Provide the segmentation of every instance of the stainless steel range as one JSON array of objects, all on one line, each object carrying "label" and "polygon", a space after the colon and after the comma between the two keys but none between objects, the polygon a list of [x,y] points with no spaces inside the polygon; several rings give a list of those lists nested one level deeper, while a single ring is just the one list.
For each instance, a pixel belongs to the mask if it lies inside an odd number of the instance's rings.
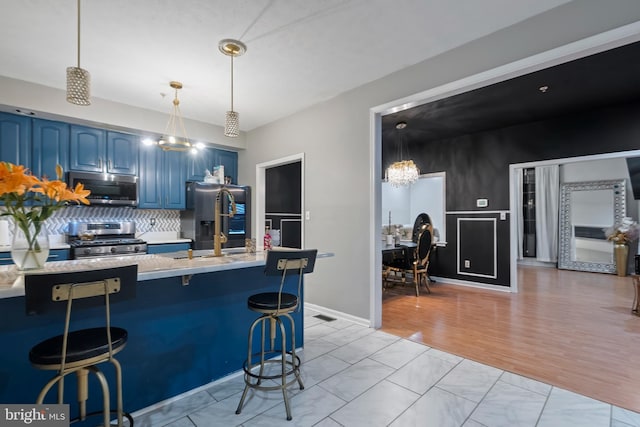
[{"label": "stainless steel range", "polygon": [[135,237],[135,222],[131,221],[111,222],[80,222],[74,221],[69,223],[67,232],[68,242],[71,248],[71,259],[75,259],[91,257],[101,257],[135,255],[147,253],[147,243],[143,240]]}]

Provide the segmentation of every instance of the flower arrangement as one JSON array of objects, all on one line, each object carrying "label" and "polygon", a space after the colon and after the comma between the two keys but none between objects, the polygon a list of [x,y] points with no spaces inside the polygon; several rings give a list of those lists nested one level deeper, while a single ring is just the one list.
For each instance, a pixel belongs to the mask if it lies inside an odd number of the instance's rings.
[{"label": "flower arrangement", "polygon": [[626,244],[636,239],[640,236],[640,225],[630,217],[624,217],[620,223],[616,224],[611,227],[604,229],[607,239],[616,243],[622,243]]},{"label": "flower arrangement", "polygon": [[[24,234],[27,244],[22,265],[30,252],[41,252],[37,237],[41,231],[44,222],[57,210],[67,205],[71,202],[89,204],[87,196],[91,193],[78,183],[74,189],[67,188],[66,182],[61,181],[63,173],[62,166],[56,165],[57,180],[48,180],[45,176],[41,179],[34,176],[22,165],[17,165],[7,162],[0,162],[0,199],[4,207],[4,211],[0,215],[13,217],[16,227]],[[17,262],[20,269],[22,264]]]}]

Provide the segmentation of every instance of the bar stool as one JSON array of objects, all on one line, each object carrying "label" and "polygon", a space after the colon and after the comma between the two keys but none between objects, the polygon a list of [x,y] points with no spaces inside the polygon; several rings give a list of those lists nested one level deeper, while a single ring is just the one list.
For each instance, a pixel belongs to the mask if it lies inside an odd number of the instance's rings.
[{"label": "bar stool", "polygon": [[[48,392],[54,385],[58,384],[57,403],[62,405],[64,393],[64,380],[67,375],[75,373],[77,377],[79,417],[73,421],[83,421],[89,416],[102,414],[104,426],[110,426],[110,413],[116,413],[119,427],[123,427],[123,417],[127,418],[131,427],[134,421],[131,416],[123,411],[121,365],[113,356],[125,347],[128,337],[127,330],[111,326],[110,305],[117,302],[135,298],[137,279],[137,265],[107,269],[50,274],[33,274],[25,275],[26,310],[28,315],[39,315],[66,311],[63,334],[45,340],[32,347],[29,354],[30,363],[37,369],[57,371],[55,376],[41,389],[36,404],[42,404]],[[104,305],[105,317],[99,326],[70,331],[72,311],[77,319],[76,310]],[[97,377],[102,390],[102,411],[86,413],[86,402],[88,398],[88,375],[91,371]],[[117,409],[110,411],[110,398],[108,382],[97,365],[104,362],[111,362],[115,368]]]},{"label": "bar stool", "polygon": [[[287,420],[292,419],[288,396],[286,388],[297,381],[300,389],[305,389],[300,376],[300,369],[301,361],[296,354],[295,333],[295,323],[290,313],[299,308],[301,286],[303,274],[312,272],[314,268],[317,250],[272,250],[267,252],[265,275],[272,276],[282,276],[278,292],[270,292],[251,295],[248,299],[248,308],[262,315],[252,323],[249,331],[247,360],[243,364],[245,387],[235,414],[240,414],[249,389],[270,390],[281,390],[284,398]],[[283,292],[286,276],[298,274],[297,294]],[[261,351],[253,354],[253,341],[254,331],[257,325],[261,325]],[[287,337],[285,325],[282,319],[288,319],[290,326],[290,350],[287,350]],[[265,351],[265,342],[267,338],[265,328],[269,322],[269,349]],[[280,369],[272,374],[266,366],[278,364]],[[275,344],[278,329],[280,333],[280,349],[276,349]],[[278,385],[264,385],[265,380],[278,380]]]}]

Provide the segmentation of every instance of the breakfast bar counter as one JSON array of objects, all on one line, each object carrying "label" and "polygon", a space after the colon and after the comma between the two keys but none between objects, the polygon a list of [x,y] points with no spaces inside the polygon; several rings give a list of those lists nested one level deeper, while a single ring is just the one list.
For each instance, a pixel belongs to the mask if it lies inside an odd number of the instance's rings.
[{"label": "breakfast bar counter", "polygon": [[[117,356],[122,365],[125,411],[133,412],[241,370],[246,354],[248,328],[257,315],[247,309],[247,298],[252,294],[277,290],[279,278],[264,275],[266,252],[246,253],[242,250],[229,251],[223,257],[211,257],[212,251],[194,251],[192,259],[188,259],[186,251],[167,254],[88,259],[47,263],[43,269],[29,274],[76,271],[98,269],[133,264],[138,264],[138,283],[136,299],[115,304],[111,307],[113,325],[128,329],[128,346]],[[14,266],[0,266],[0,337],[3,341],[3,350],[0,354],[0,403],[34,403],[40,388],[51,378],[52,373],[34,369],[29,363],[28,354],[31,347],[41,340],[63,333],[63,318],[59,315],[26,316],[23,279]],[[72,329],[89,326],[103,314],[103,307],[82,311],[82,317],[72,321]],[[302,303],[300,311],[293,314],[296,324],[296,344],[303,346]],[[65,402],[74,402],[75,382],[71,377],[65,384]],[[100,406],[99,389],[90,390],[89,405]],[[285,286],[297,286],[297,278],[292,276]],[[331,253],[319,253],[317,258],[330,257]],[[113,374],[105,367],[107,376]]]}]

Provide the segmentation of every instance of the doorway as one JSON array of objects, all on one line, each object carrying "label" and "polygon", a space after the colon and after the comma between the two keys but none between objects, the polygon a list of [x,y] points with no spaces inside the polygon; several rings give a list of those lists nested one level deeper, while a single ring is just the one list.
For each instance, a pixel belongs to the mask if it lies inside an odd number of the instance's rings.
[{"label": "doorway", "polygon": [[256,165],[256,219],[255,219],[257,246],[262,249],[266,227],[269,227],[273,244],[277,246],[304,248],[304,153],[300,153]]}]

